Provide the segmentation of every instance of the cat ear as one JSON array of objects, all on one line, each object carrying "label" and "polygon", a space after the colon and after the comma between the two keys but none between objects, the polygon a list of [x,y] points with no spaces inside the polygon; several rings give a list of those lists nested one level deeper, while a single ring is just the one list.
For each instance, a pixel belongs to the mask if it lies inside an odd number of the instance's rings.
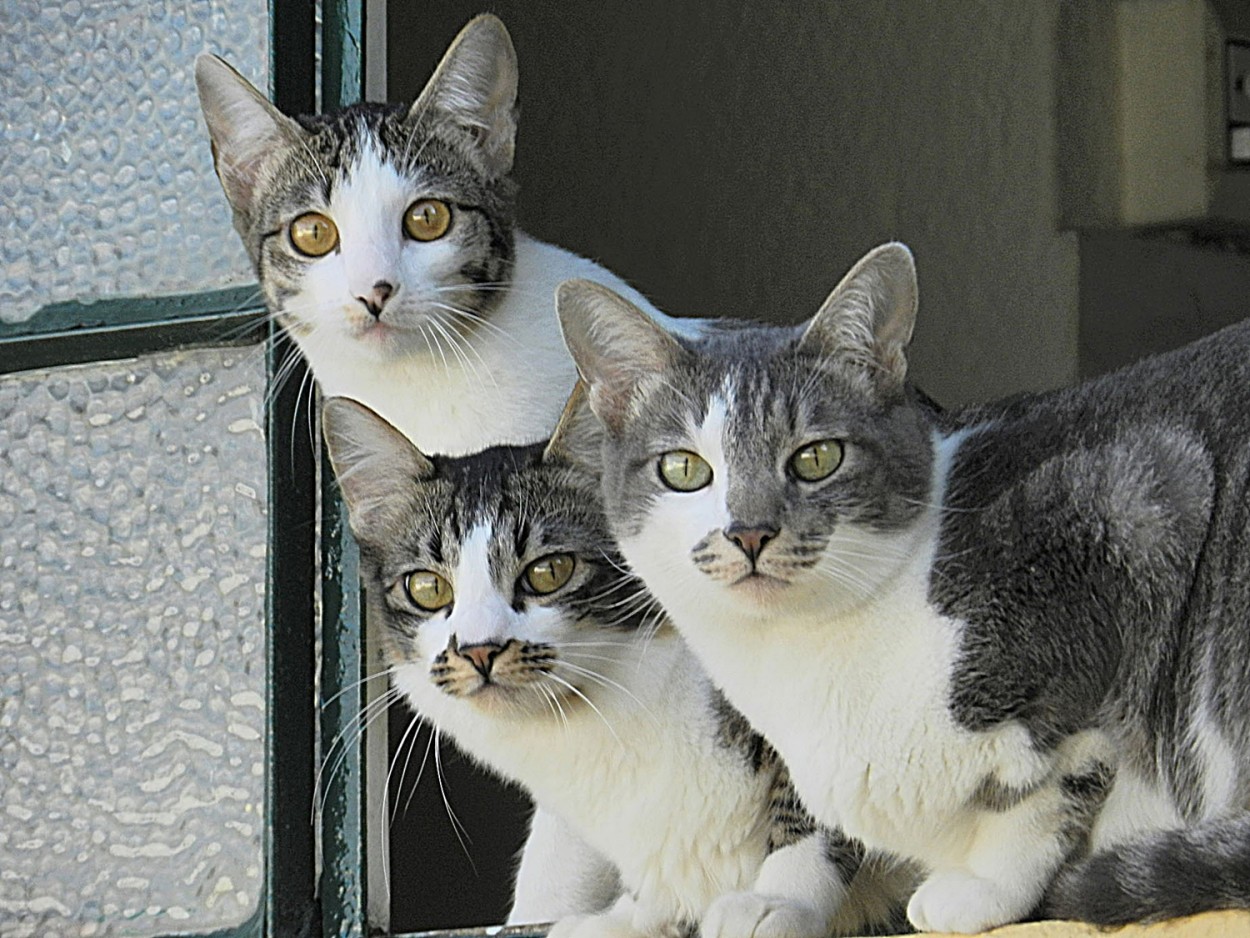
[{"label": "cat ear", "polygon": [[490,14],[482,14],[471,20],[452,42],[425,88],[410,109],[407,120],[411,124],[432,113],[441,114],[474,137],[486,168],[492,175],[504,175],[512,169],[517,121],[518,66],[515,51],[507,29],[498,18]]},{"label": "cat ear", "polygon": [[202,111],[209,131],[215,168],[229,202],[236,211],[247,212],[251,208],[252,196],[264,158],[276,150],[299,142],[306,133],[295,121],[280,112],[245,78],[218,56],[202,53],[195,61],[195,77]]},{"label": "cat ear", "polygon": [[801,340],[800,348],[818,348],[824,355],[860,364],[885,389],[901,387],[905,378],[907,367],[905,352],[912,336],[918,305],[918,290],[914,259],[909,249],[901,243],[894,242],[879,246],[863,257],[841,281],[809,323]]},{"label": "cat ear", "polygon": [[589,407],[589,396],[586,384],[578,379],[543,454],[543,462],[561,461],[590,469],[598,474],[600,467],[603,426]]},{"label": "cat ear", "polygon": [[619,433],[630,413],[636,390],[640,384],[671,367],[683,351],[677,341],[637,307],[607,288],[588,280],[569,280],[560,284],[556,292],[556,309],[565,342],[582,378],[587,383],[589,407],[613,433]]},{"label": "cat ear", "polygon": [[435,466],[406,437],[368,407],[346,397],[333,397],[324,401],[322,409],[323,436],[338,484],[348,508],[350,526],[359,541],[371,544],[395,529],[404,517],[404,495],[415,481],[428,480],[434,476]]}]

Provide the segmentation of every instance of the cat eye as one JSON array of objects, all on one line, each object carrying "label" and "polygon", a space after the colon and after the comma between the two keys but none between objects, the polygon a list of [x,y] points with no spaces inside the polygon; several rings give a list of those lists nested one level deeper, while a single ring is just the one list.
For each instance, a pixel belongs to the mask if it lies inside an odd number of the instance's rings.
[{"label": "cat eye", "polygon": [[451,209],[444,201],[433,199],[423,199],[415,202],[406,210],[403,220],[405,232],[412,238],[419,241],[432,241],[442,237],[449,229],[451,222]]},{"label": "cat eye", "polygon": [[675,450],[663,454],[658,461],[658,471],[661,479],[669,488],[682,492],[691,492],[699,490],[709,485],[712,479],[712,468],[702,457],[695,453],[683,450]]},{"label": "cat eye", "polygon": [[319,257],[327,254],[338,245],[339,235],[335,223],[326,215],[316,212],[308,212],[294,219],[289,226],[289,237],[294,248],[300,253],[310,257]]},{"label": "cat eye", "polygon": [[571,554],[560,553],[546,556],[530,564],[525,570],[523,576],[524,583],[528,590],[539,595],[549,594],[559,589],[567,583],[574,572],[575,560]]},{"label": "cat eye", "polygon": [[451,603],[453,598],[452,588],[445,578],[431,571],[418,571],[408,575],[404,584],[409,598],[418,606],[429,611],[435,611],[445,607]]},{"label": "cat eye", "polygon": [[795,476],[802,480],[812,482],[823,480],[833,474],[842,464],[844,453],[843,444],[837,440],[823,440],[802,447],[791,456],[790,466]]}]

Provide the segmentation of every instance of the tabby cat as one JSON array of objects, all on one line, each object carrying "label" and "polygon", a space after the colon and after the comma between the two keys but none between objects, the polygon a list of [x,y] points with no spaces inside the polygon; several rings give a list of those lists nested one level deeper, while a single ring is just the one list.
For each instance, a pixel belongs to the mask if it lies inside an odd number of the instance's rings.
[{"label": "tabby cat", "polygon": [[[620,895],[604,913],[565,917],[550,934],[556,938],[684,936],[699,924],[703,938],[813,938],[902,925],[901,904],[887,905],[871,887],[853,889],[850,902],[838,864],[851,849],[800,810],[779,759],[715,690],[639,582],[626,571],[609,538],[582,428],[595,439],[593,417],[580,416],[575,400],[551,443],[494,447],[466,457],[427,457],[377,415],[355,402],[336,397],[323,406],[324,434],[361,551],[371,617],[384,625],[386,656],[393,684],[419,713],[481,763],[526,788],[547,816],[574,835],[579,851],[527,849],[519,875],[576,884],[588,897],[572,904],[589,906],[607,889]],[[522,922],[533,914],[521,907],[512,918]]]},{"label": "tabby cat", "polygon": [[1250,322],[1081,386],[941,414],[909,387],[906,354],[918,307],[911,252],[891,243],[861,259],[809,322],[797,327],[761,326],[690,339],[672,335],[612,291],[584,282],[562,285],[557,304],[566,339],[589,389],[589,404],[605,426],[603,494],[623,556],[664,607],[711,677],[786,761],[803,802],[821,821],[873,848],[910,859],[927,871],[907,906],[918,929],[971,932],[1041,913],[1113,923],[1250,904],[1250,332]]},{"label": "tabby cat", "polygon": [[500,442],[532,442],[549,436],[576,375],[561,341],[552,305],[559,281],[575,276],[606,283],[658,317],[645,300],[607,270],[560,248],[534,240],[515,227],[516,184],[511,175],[517,122],[517,61],[508,32],[496,17],[484,14],[467,23],[411,107],[359,103],[328,115],[287,118],[219,57],[203,54],[196,62],[197,85],[220,179],[270,312],[298,344],[323,392],[362,400],[429,452],[466,453]]}]

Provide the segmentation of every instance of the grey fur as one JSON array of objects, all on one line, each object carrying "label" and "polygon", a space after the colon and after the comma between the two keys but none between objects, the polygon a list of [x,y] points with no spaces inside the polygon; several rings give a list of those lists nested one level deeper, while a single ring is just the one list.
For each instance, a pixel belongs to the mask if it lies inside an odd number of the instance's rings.
[{"label": "grey fur", "polygon": [[[637,535],[660,488],[653,456],[683,443],[685,426],[700,421],[714,398],[730,399],[726,459],[732,468],[728,504],[733,521],[776,529],[777,567],[798,570],[841,524],[900,530],[915,521],[929,497],[936,438],[966,432],[947,477],[939,546],[930,577],[929,602],[952,619],[965,622],[948,705],[956,721],[975,732],[1018,720],[1039,750],[1051,750],[1083,730],[1100,729],[1114,742],[1116,766],[1094,758],[1061,780],[1072,824],[1062,835],[1074,858],[1087,851],[1089,829],[1118,769],[1158,782],[1191,828],[1096,858],[1062,877],[1051,898],[1053,910],[1099,922],[1165,917],[1207,908],[1250,905],[1250,822],[1250,631],[1250,323],[1232,327],[1197,343],[1078,387],[943,413],[902,381],[915,294],[880,281],[899,274],[891,247],[868,256],[880,260],[842,308],[824,308],[808,328],[761,326],[689,340],[660,336],[627,305],[579,285],[565,286],[560,310],[567,339],[605,426],[605,498],[614,530],[624,538]],[[847,464],[826,486],[798,484],[784,469],[787,456],[804,442],[824,437],[847,442]],[[1214,730],[1233,755],[1235,778],[1215,780],[1233,795],[1227,804],[1211,803],[1199,737]],[[986,810],[1003,810],[1026,794],[987,777],[973,802]],[[705,570],[732,557],[715,533],[694,548],[694,562]],[[1180,862],[1200,864],[1209,877],[1185,877],[1183,889],[1167,883]],[[603,341],[605,335],[627,348],[638,367]],[[1117,899],[1098,898],[1114,882]]]},{"label": "grey fur", "polygon": [[496,17],[483,15],[466,26],[412,107],[361,103],[330,114],[292,118],[283,115],[238,73],[216,56],[202,55],[196,62],[196,76],[203,113],[210,132],[216,169],[233,211],[234,224],[255,267],[266,302],[284,325],[297,333],[308,328],[297,311],[286,308],[311,260],[292,249],[286,234],[288,222],[307,211],[321,211],[367,145],[412,183],[412,199],[439,198],[452,205],[456,217],[450,233],[460,254],[458,282],[466,286],[445,299],[476,315],[487,314],[500,296],[497,285],[508,278],[513,264],[516,185],[510,176],[516,124],[516,57],[507,33]]}]

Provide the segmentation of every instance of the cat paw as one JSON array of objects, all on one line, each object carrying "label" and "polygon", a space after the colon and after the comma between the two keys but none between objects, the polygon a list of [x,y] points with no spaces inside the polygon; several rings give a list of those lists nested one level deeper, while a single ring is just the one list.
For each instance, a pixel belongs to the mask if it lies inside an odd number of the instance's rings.
[{"label": "cat paw", "polygon": [[828,932],[828,923],[813,906],[795,899],[752,892],[737,892],[723,895],[712,903],[703,917],[700,928],[701,938],[823,938]]},{"label": "cat paw", "polygon": [[959,871],[947,871],[932,875],[915,891],[908,904],[907,912],[909,920],[920,931],[950,932],[972,934],[1020,920],[1030,912],[1032,903],[998,882]]},{"label": "cat paw", "polygon": [[554,925],[548,933],[548,938],[647,938],[635,929],[626,921],[609,913],[596,915],[579,915],[563,918]]}]

